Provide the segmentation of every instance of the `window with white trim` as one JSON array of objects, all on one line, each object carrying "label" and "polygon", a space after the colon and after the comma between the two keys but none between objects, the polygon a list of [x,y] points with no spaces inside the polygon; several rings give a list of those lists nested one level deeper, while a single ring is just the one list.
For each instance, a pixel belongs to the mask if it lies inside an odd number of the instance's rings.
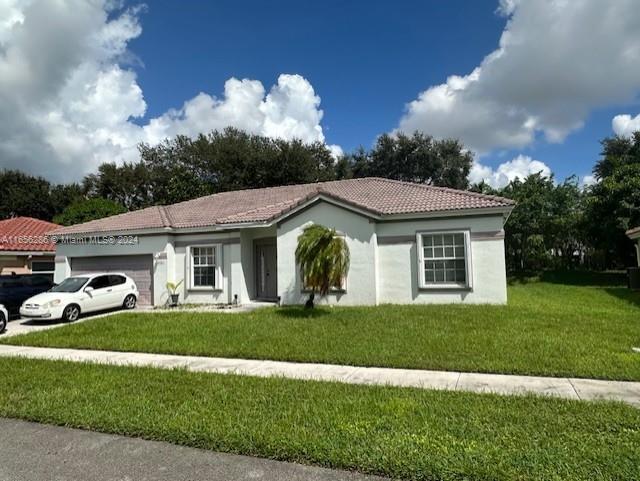
[{"label": "window with white trim", "polygon": [[217,288],[217,273],[219,265],[219,253],[218,246],[193,246],[190,248],[191,282],[191,287],[198,288]]},{"label": "window with white trim", "polygon": [[420,286],[425,287],[470,287],[470,272],[468,260],[468,232],[462,231],[452,232],[418,233],[419,257],[419,266]]}]

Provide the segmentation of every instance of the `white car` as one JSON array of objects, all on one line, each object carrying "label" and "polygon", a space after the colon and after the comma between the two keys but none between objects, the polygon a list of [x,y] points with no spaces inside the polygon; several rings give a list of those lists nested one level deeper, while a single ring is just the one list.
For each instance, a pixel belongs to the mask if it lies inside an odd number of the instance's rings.
[{"label": "white car", "polygon": [[97,273],[95,274],[77,275],[66,279],[46,292],[37,295],[25,300],[20,309],[20,315],[27,318],[32,318],[52,320],[59,319],[69,322],[77,320],[81,313],[85,313],[119,307],[132,310],[136,305],[139,294],[138,290],[133,280],[123,273]]},{"label": "white car", "polygon": [[9,317],[8,312],[4,305],[0,304],[0,333],[4,332],[6,328]]}]

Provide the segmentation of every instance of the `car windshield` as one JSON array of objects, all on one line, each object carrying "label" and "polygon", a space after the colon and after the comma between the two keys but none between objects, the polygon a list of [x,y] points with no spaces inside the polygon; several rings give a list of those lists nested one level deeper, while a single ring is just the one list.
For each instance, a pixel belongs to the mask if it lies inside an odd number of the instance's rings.
[{"label": "car windshield", "polygon": [[89,278],[83,277],[71,277],[66,279],[61,283],[53,287],[49,292],[76,292],[80,290],[87,282]]}]

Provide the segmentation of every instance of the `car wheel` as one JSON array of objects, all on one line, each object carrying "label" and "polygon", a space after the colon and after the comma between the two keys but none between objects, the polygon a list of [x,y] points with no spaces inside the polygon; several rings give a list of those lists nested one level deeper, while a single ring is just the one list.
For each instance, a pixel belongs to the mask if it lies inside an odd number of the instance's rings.
[{"label": "car wheel", "polygon": [[0,312],[0,333],[4,332],[5,328],[6,330],[7,321],[3,313]]},{"label": "car wheel", "polygon": [[80,310],[79,306],[74,304],[69,304],[64,310],[62,315],[62,319],[66,322],[73,322],[78,319],[80,314]]},{"label": "car wheel", "polygon": [[137,300],[135,296],[136,295],[130,294],[125,297],[123,304],[124,309],[135,309]]}]

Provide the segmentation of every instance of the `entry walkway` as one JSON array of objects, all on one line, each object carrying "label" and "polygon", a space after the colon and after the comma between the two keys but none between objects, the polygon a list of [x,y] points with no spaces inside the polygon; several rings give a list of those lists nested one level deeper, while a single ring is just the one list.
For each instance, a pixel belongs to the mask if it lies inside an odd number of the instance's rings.
[{"label": "entry walkway", "polygon": [[509,375],[369,367],[272,361],[202,357],[144,353],[139,353],[0,345],[0,356],[21,356],[34,359],[79,361],[114,365],[147,366],[166,369],[181,368],[196,372],[225,373],[263,377],[278,376],[292,379],[330,381],[352,384],[371,384],[474,392],[479,393],[489,392],[508,395],[519,395],[530,393],[580,400],[618,400],[640,407],[640,382],[628,382],[585,379]]}]

